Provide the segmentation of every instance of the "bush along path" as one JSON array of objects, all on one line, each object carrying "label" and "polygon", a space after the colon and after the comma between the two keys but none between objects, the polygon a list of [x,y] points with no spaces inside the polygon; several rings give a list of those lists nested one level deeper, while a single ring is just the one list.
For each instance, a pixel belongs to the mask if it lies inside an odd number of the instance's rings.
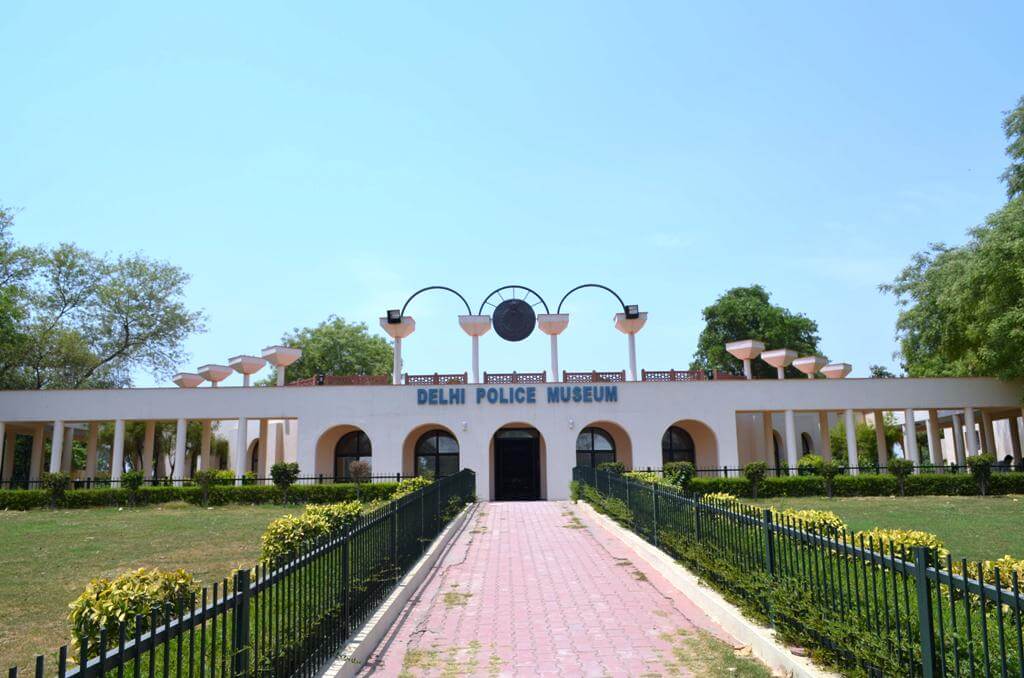
[{"label": "bush along path", "polygon": [[238,569],[232,576],[205,589],[186,571],[165,572],[144,568],[109,579],[95,579],[71,606],[73,645],[62,647],[54,658],[37,657],[34,674],[78,678],[107,675],[192,676],[223,675],[312,676],[343,646],[353,631],[372,613],[446,525],[474,498],[475,476],[469,469],[435,482],[417,478],[400,481],[388,501],[369,506],[354,502],[309,506],[301,514],[285,516],[272,522],[262,538],[262,558],[255,567]]},{"label": "bush along path", "polygon": [[1022,626],[1024,562],[1010,558],[974,563],[955,559],[935,536],[921,531],[875,529],[852,535],[838,517],[827,511],[780,512],[746,504],[727,494],[695,495],[656,483],[642,483],[619,474],[579,467],[574,470],[573,496],[582,499],[676,558],[753,618],[772,626],[783,639],[809,648],[816,659],[849,675],[1023,675]]},{"label": "bush along path", "polygon": [[610,534],[584,522],[568,502],[507,502],[484,504],[436,566],[427,584],[416,594],[363,669],[363,676],[634,675],[769,676],[767,668],[752,658],[697,608]]}]

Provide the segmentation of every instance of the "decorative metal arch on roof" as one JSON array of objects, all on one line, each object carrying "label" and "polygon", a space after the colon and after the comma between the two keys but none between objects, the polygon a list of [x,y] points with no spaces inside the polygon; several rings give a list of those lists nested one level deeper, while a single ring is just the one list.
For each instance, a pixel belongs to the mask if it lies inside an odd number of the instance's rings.
[{"label": "decorative metal arch on roof", "polygon": [[[550,312],[544,299],[536,292],[530,288],[516,284],[500,287],[488,294],[481,304],[478,313],[482,316],[484,307],[489,305],[495,307],[498,305],[490,300],[496,295],[500,298],[499,304],[507,299],[500,293],[506,290],[511,290],[509,299],[520,299],[534,308],[539,304],[543,306],[545,314]],[[516,297],[515,290],[521,290],[527,293],[520,297]],[[537,301],[530,302],[530,296],[536,297]]]},{"label": "decorative metal arch on roof", "polygon": [[458,292],[450,287],[439,285],[434,285],[422,288],[411,295],[402,306],[399,317],[404,317],[406,309],[411,301],[417,296],[424,292],[437,289],[447,291],[452,293],[459,297],[466,309],[467,315],[472,315],[472,311],[466,299]]},{"label": "decorative metal arch on roof", "polygon": [[627,306],[619,295],[613,290],[605,285],[593,283],[586,283],[577,286],[570,290],[564,295],[559,303],[556,313],[561,313],[562,306],[567,298],[575,292],[581,289],[594,287],[605,290],[614,296],[622,308],[623,312],[629,316],[631,315]]}]

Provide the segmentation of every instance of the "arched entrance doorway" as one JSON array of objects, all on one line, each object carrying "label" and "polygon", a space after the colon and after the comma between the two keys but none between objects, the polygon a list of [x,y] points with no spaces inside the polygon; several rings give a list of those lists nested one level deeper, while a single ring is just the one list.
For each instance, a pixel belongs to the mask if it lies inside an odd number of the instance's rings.
[{"label": "arched entrance doorway", "polygon": [[494,499],[498,501],[519,500],[534,500],[542,498],[541,483],[541,434],[534,428],[520,428],[508,427],[500,429],[493,436]]}]

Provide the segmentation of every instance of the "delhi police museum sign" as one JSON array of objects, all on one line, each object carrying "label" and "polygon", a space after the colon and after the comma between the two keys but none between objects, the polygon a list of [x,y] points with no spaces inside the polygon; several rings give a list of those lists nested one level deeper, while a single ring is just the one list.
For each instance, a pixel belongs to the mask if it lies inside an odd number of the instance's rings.
[{"label": "delhi police museum sign", "polygon": [[[545,386],[545,403],[568,403],[617,402],[617,385],[582,385],[578,386]],[[538,402],[536,386],[505,386],[501,387],[478,387],[470,389],[475,404],[490,404],[494,405],[515,404],[534,404]],[[467,389],[463,387],[435,387],[416,389],[416,405],[440,406],[445,405],[465,405],[467,401]]]}]

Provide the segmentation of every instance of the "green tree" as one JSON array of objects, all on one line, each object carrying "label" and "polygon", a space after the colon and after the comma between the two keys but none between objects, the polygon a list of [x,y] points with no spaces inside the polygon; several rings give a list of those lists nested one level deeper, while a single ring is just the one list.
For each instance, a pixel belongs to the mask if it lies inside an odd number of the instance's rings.
[{"label": "green tree", "polygon": [[[343,319],[333,315],[315,327],[297,328],[282,337],[282,344],[301,349],[303,353],[300,359],[287,368],[288,381],[310,378],[318,374],[351,375],[376,375],[391,374],[393,353],[390,342],[385,338],[370,334],[365,323],[348,323]],[[262,383],[273,383],[273,377],[269,377]]]},{"label": "green tree", "polygon": [[1003,129],[1008,142],[1006,153],[1012,161],[1001,177],[1007,186],[1007,195],[1010,200],[1024,195],[1024,95],[1018,101],[1016,108],[1006,113],[1003,122]]},{"label": "green tree", "polygon": [[118,257],[98,256],[68,243],[50,249],[17,247],[10,234],[14,211],[0,208],[0,388],[35,389],[58,388],[119,387],[130,385],[133,370],[144,369],[159,377],[169,376],[185,358],[183,343],[191,333],[203,330],[201,313],[189,310],[182,301],[188,276],[178,267],[137,254]]},{"label": "green tree", "polygon": [[[879,463],[877,439],[874,425],[865,422],[861,422],[856,425],[855,434],[858,453],[858,465],[863,466],[871,466]],[[840,420],[830,429],[829,436],[830,447],[834,459],[838,460],[845,464],[847,460],[845,422]],[[892,459],[894,443],[902,440],[902,429],[890,412],[886,413],[883,418],[887,449],[887,457]]]},{"label": "green tree", "polygon": [[1010,199],[1005,206],[988,216],[984,224],[970,230],[968,242],[956,248],[938,243],[917,254],[892,283],[880,286],[882,290],[894,295],[900,308],[895,331],[908,376],[995,376],[1009,380],[1024,376],[1024,253],[1024,101],[1023,97],[1015,110],[1007,113],[1003,125],[1008,141],[1007,152],[1012,162],[1003,175]]},{"label": "green tree", "polygon": [[[705,326],[699,337],[696,351],[690,369],[716,369],[737,372],[742,369],[742,364],[724,349],[727,342],[749,338],[763,341],[768,348],[790,348],[802,355],[818,354],[818,325],[806,316],[770,303],[769,293],[760,285],[730,289],[702,311]],[[775,369],[762,361],[753,361],[754,376],[773,379],[777,375]],[[799,372],[791,367],[786,370],[790,376],[798,376]]]}]

